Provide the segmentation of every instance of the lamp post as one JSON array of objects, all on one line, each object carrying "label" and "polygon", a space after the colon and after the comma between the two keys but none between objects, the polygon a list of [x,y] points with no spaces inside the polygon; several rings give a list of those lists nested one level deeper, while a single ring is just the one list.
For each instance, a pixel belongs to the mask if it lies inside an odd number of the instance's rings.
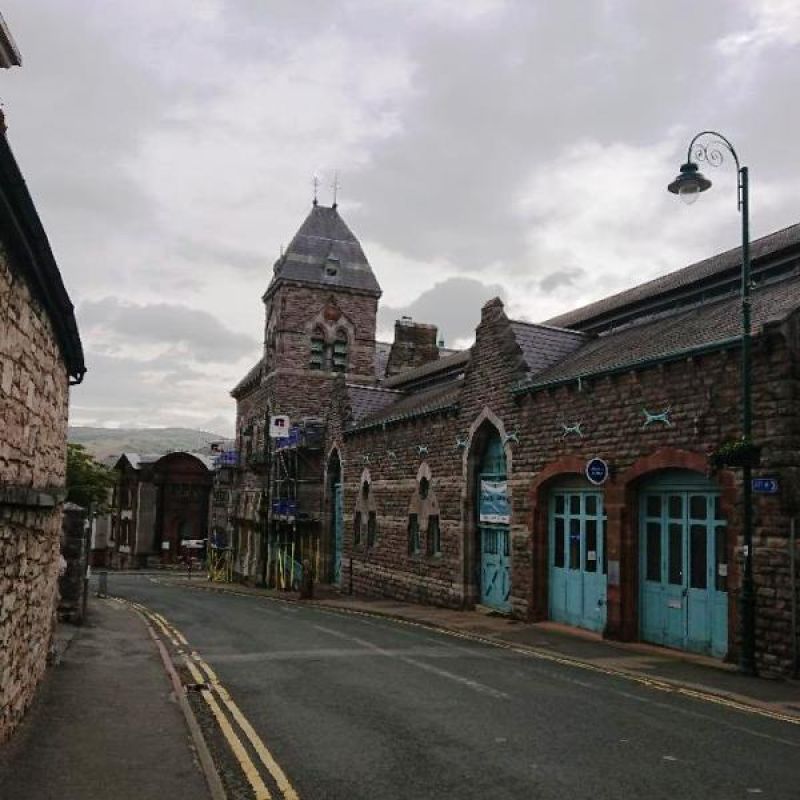
[{"label": "lamp post", "polygon": [[[723,150],[727,150],[735,162],[738,180],[737,205],[742,221],[741,317],[742,321],[741,374],[742,435],[743,443],[751,444],[752,438],[751,343],[750,264],[748,173],[748,167],[740,165],[737,153],[728,139],[715,131],[702,131],[692,138],[688,148],[686,163],[681,166],[679,174],[668,187],[669,191],[680,196],[683,201],[691,205],[699,195],[711,187],[711,182],[699,170],[696,161],[704,161],[711,166],[718,167],[724,162]],[[739,602],[740,640],[739,668],[741,672],[750,675],[757,675],[755,656],[755,598],[752,562],[753,518],[752,499],[752,465],[746,459],[743,468],[743,523],[744,571]]]}]

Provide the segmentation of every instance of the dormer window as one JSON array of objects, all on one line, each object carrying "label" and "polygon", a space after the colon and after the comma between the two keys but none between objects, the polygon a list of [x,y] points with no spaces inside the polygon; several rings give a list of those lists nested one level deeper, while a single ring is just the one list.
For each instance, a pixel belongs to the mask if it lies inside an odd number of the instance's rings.
[{"label": "dormer window", "polygon": [[334,257],[328,257],[325,264],[325,275],[329,277],[334,277],[338,274],[339,268],[339,259]]}]

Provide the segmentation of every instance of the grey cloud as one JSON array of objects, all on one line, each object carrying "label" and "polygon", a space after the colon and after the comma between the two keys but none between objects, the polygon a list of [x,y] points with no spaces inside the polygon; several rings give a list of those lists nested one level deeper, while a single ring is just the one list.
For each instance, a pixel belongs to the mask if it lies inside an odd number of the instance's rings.
[{"label": "grey cloud", "polygon": [[495,296],[505,297],[505,289],[499,285],[487,285],[478,280],[470,278],[451,278],[434,285],[405,307],[395,307],[383,306],[379,307],[378,326],[385,337],[393,328],[395,320],[403,316],[409,316],[418,321],[437,325],[440,337],[445,339],[446,344],[450,345],[457,339],[471,338],[474,334],[474,330],[480,319],[480,311],[483,304]]},{"label": "grey cloud", "polygon": [[569,268],[551,272],[539,281],[538,288],[545,293],[550,293],[560,288],[575,285],[576,281],[584,274],[584,270],[579,268]]},{"label": "grey cloud", "polygon": [[235,360],[253,352],[257,346],[257,341],[252,337],[232,331],[210,313],[180,305],[163,303],[144,305],[124,303],[112,297],[96,301],[88,301],[82,304],[77,315],[80,324],[87,327],[98,326],[118,336],[131,345],[146,343],[166,343],[170,345],[183,344],[197,360],[211,362]]},{"label": "grey cloud", "polygon": [[[175,355],[139,361],[124,357],[91,352],[86,355],[90,369],[83,384],[73,389],[71,395],[71,418],[77,424],[101,424],[105,421],[113,421],[124,426],[133,426],[144,423],[154,426],[167,426],[182,423],[189,427],[198,427],[224,434],[232,428],[235,412],[227,391],[235,381],[233,372],[221,376],[215,373],[207,374],[182,364],[179,356]],[[210,412],[216,412],[214,419],[215,427],[207,427]]]}]

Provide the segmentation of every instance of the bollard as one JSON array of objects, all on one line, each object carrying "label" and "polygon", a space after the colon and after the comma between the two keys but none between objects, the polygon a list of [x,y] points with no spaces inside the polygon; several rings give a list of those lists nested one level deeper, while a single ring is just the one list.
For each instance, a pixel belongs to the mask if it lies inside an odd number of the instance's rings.
[{"label": "bollard", "polygon": [[108,591],[107,582],[108,574],[106,570],[98,571],[98,584],[97,597],[106,597]]}]

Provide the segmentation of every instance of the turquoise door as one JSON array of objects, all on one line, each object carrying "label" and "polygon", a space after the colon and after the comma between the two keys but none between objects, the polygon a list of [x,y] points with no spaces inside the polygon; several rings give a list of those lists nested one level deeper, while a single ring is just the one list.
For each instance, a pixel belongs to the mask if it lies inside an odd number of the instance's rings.
[{"label": "turquoise door", "polygon": [[606,622],[607,559],[605,549],[605,517],[602,492],[594,490],[565,489],[551,492],[549,514],[549,611],[551,619],[591,630],[602,631]]},{"label": "turquoise door", "polygon": [[723,657],[727,653],[728,613],[727,580],[727,526],[720,509],[719,492],[702,476],[673,474],[645,487],[641,494],[640,553],[640,619],[641,635],[644,640],[676,648]]},{"label": "turquoise door", "polygon": [[479,499],[480,593],[480,603],[506,612],[510,608],[511,571],[509,522],[510,523],[505,453],[499,436],[495,436],[489,442],[481,464],[479,478]]},{"label": "turquoise door", "polygon": [[333,563],[333,582],[337,584],[341,583],[342,571],[341,567],[342,557],[343,533],[343,521],[344,517],[343,508],[343,485],[339,483],[334,485],[334,497],[333,538],[334,542]]}]

